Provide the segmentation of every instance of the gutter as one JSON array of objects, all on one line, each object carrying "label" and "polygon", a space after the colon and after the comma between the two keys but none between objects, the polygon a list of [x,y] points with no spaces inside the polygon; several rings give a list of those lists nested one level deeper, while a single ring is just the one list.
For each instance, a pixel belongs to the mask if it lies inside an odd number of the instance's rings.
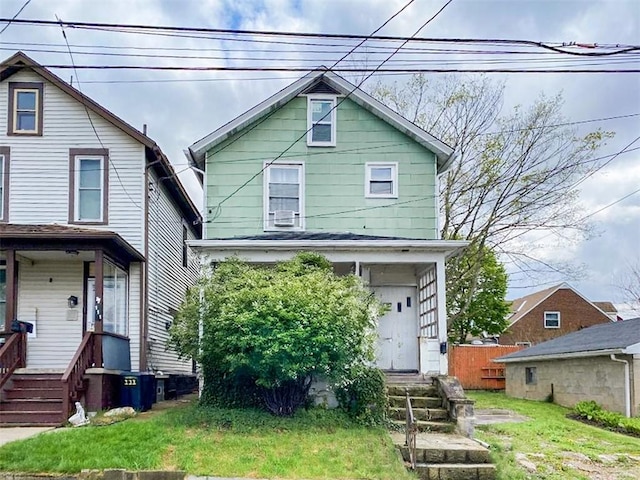
[{"label": "gutter", "polygon": [[375,250],[392,248],[426,250],[448,252],[466,247],[469,243],[468,241],[450,240],[236,240],[231,238],[216,240],[211,239],[205,240],[192,240],[187,243],[194,248],[255,249],[269,248],[276,250],[289,250],[299,248],[323,248],[333,250],[351,250],[355,248],[361,249],[363,248]]},{"label": "gutter", "polygon": [[625,416],[630,419],[631,416],[631,402],[630,379],[630,371],[629,362],[630,361],[616,358],[615,354],[611,354],[610,359],[615,362],[624,364],[624,372],[625,380],[624,378],[625,388]]}]

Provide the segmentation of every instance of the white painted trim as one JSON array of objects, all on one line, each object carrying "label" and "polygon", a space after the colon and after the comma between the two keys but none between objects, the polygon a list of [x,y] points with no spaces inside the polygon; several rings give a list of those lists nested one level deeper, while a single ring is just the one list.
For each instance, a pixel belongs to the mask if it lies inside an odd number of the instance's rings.
[{"label": "white painted trim", "polygon": [[[366,198],[398,198],[399,193],[398,174],[398,168],[399,170],[398,162],[367,162],[365,165],[365,177],[364,192]],[[391,174],[392,190],[391,194],[378,194],[370,193],[371,170],[375,168],[383,168],[386,167],[391,167]]]},{"label": "white painted trim", "polygon": [[322,67],[309,73],[252,108],[193,144],[188,148],[201,169],[204,165],[205,153],[209,150],[254,122],[280,107],[305,90],[320,77],[332,88],[342,94],[349,95],[349,99],[402,132],[435,154],[437,158],[438,174],[445,172],[455,158],[455,151],[443,142],[401,116],[380,102],[338,75]]},{"label": "white painted trim", "polygon": [[[544,311],[543,316],[544,328],[547,329],[557,329],[561,328],[561,312],[559,311]],[[548,326],[547,323],[547,314],[557,314],[558,324],[557,326]]]},{"label": "white painted trim", "polygon": [[[87,154],[89,155],[79,154],[74,156],[74,201],[74,209],[73,216],[74,222],[83,223],[100,222],[104,222],[104,204],[105,186],[104,181],[105,167],[105,156],[101,155]],[[79,211],[80,191],[80,160],[99,160],[100,162],[99,172],[100,178],[100,201],[99,206],[100,210],[100,214],[98,218],[90,218],[80,219]]]},{"label": "white painted trim", "polygon": [[[264,231],[304,231],[305,227],[305,163],[302,161],[278,161],[272,162],[266,161],[263,165],[263,227]],[[288,227],[281,227],[269,225],[269,190],[270,168],[275,167],[295,168],[298,172],[299,178],[299,194],[300,210],[298,213],[298,226]]]},{"label": "white painted trim", "polygon": [[625,350],[617,348],[619,349],[611,349],[591,351],[574,352],[531,356],[514,358],[509,359],[503,357],[492,359],[492,362],[503,363],[520,363],[534,361],[538,361],[557,360],[575,358],[585,358],[603,356],[607,356],[613,354],[624,354]]},{"label": "white painted trim", "polygon": [[202,240],[192,240],[187,243],[192,247],[200,250],[213,249],[257,249],[284,250],[288,251],[294,249],[324,249],[353,251],[374,250],[403,250],[417,252],[438,252],[451,254],[468,246],[470,242],[461,240],[415,240],[411,239],[401,240],[254,240],[230,239],[217,240],[212,239]]},{"label": "white painted trim", "polygon": [[[335,147],[337,130],[336,126],[337,120],[337,102],[335,94],[309,94],[307,97],[307,135],[306,133],[307,146],[314,147]],[[314,123],[313,122],[312,110],[311,106],[313,101],[331,102],[331,109],[328,115],[322,120],[317,122],[319,124],[325,124],[330,123],[331,127],[331,141],[327,142],[317,141],[313,141],[313,133],[312,128]]]},{"label": "white painted trim", "polygon": [[[42,134],[39,130],[39,121],[40,103],[42,100],[40,97],[40,92],[39,88],[20,87],[22,88],[15,88],[13,91],[14,96],[13,101],[13,110],[11,113],[13,119],[12,134]],[[35,93],[35,111],[34,113],[35,121],[33,130],[24,130],[18,129],[18,93]]]}]

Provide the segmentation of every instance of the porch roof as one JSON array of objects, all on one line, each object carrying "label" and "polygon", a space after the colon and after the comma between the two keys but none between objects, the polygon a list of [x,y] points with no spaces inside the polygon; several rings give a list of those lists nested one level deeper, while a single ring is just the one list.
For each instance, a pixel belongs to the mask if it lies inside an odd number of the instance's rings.
[{"label": "porch roof", "polygon": [[145,257],[136,249],[118,234],[111,231],[56,224],[22,224],[0,223],[0,250],[10,248],[17,250],[91,250],[102,249],[111,256],[128,262],[135,261],[144,261]]},{"label": "porch roof", "polygon": [[[358,256],[362,261],[371,261],[375,260],[409,262],[432,261],[436,258],[445,258],[461,251],[469,242],[465,241],[429,240],[329,232],[271,232],[266,234],[201,240],[193,240],[187,243],[196,250],[214,257],[235,256],[246,257],[250,259],[266,259],[272,251],[275,260],[282,259],[282,255],[299,251],[314,251],[326,255],[331,261],[344,261],[352,255]],[[431,255],[435,255],[432,260],[427,259]],[[363,252],[370,255],[362,256]]]}]

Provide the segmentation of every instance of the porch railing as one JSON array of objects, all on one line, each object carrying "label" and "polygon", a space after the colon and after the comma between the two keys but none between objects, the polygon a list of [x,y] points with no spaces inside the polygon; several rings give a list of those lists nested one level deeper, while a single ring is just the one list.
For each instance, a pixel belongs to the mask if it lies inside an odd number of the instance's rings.
[{"label": "porch railing", "polygon": [[415,419],[411,403],[410,397],[408,392],[406,392],[406,404],[405,408],[406,412],[406,435],[405,444],[408,450],[409,458],[412,470],[416,468],[416,452],[417,430],[418,430],[417,423]]},{"label": "porch railing", "polygon": [[0,333],[0,337],[5,337],[5,342],[0,348],[0,389],[5,384],[17,368],[24,368],[26,364],[27,334],[22,332],[13,332],[11,333]]},{"label": "porch railing", "polygon": [[92,332],[86,332],[81,343],[72,359],[62,377],[63,391],[63,421],[67,419],[71,412],[71,402],[77,400],[79,392],[84,388],[84,382],[83,377],[87,369],[92,367],[95,363],[95,347],[97,336]]}]

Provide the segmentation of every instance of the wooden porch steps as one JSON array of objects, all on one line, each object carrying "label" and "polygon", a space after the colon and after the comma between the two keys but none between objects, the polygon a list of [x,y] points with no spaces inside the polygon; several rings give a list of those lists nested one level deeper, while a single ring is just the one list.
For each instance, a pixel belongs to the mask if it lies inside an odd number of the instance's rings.
[{"label": "wooden porch steps", "polygon": [[5,385],[0,393],[0,426],[52,426],[61,425],[65,419],[63,417],[63,389],[61,379],[62,373],[45,373],[35,372],[33,373],[17,373],[11,376],[9,382]]}]

